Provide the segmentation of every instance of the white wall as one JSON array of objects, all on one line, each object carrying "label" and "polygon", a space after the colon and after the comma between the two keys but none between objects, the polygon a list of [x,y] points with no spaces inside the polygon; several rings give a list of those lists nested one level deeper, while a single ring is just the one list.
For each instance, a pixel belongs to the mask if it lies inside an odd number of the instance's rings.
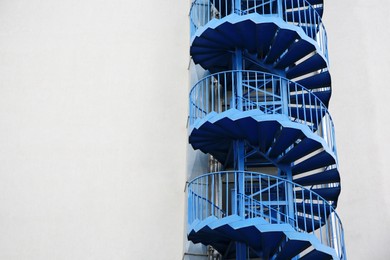
[{"label": "white wall", "polygon": [[186,145],[188,38],[188,2],[184,0],[177,1],[61,0],[5,0],[0,2],[0,259],[181,259],[182,253]]},{"label": "white wall", "polygon": [[390,88],[388,78],[390,74],[390,28],[390,2],[385,0],[373,1],[359,0],[355,1],[325,1],[325,11],[324,15],[329,41],[329,53],[333,86],[332,98],[330,104],[330,111],[335,123],[337,143],[342,182],[342,190],[337,211],[340,215],[344,225],[347,250],[349,259],[389,259],[390,251],[390,193],[389,189],[390,175],[388,164],[389,160],[390,130],[390,123],[389,118]]}]

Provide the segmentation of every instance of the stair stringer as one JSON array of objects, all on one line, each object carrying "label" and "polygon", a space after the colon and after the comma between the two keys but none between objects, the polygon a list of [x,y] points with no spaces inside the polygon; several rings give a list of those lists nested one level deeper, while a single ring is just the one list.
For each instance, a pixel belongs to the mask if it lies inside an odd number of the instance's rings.
[{"label": "stair stringer", "polygon": [[[263,248],[264,243],[261,243],[262,240],[272,234],[276,237],[282,237],[286,242],[291,241],[300,241],[309,243],[312,251],[317,251],[322,253],[333,259],[339,259],[335,250],[327,246],[325,246],[312,234],[304,233],[296,231],[293,227],[288,224],[270,224],[262,218],[243,219],[237,215],[232,215],[220,219],[213,217],[209,217],[202,221],[197,221],[196,224],[190,226],[188,230],[188,239],[196,243],[201,243],[205,245],[210,245],[219,250],[219,253],[223,255],[227,253],[223,250],[228,250],[228,246],[224,247],[221,247],[221,241],[223,241],[225,245],[236,241],[245,243],[255,251],[262,252],[275,250],[275,248]],[[255,241],[260,241],[260,245],[253,242]],[[276,244],[280,241],[271,241]],[[272,255],[270,256],[266,256],[268,260]]]},{"label": "stair stringer", "polygon": [[[327,67],[329,67],[325,52],[327,50],[321,50],[317,42],[311,38],[298,26],[286,23],[283,19],[273,16],[263,16],[255,13],[244,15],[238,15],[233,13],[220,19],[214,19],[210,21],[204,26],[200,27],[191,38],[190,45],[190,54],[196,64],[200,64],[206,70],[210,68],[204,64],[198,62],[197,54],[192,52],[192,48],[199,45],[205,48],[209,48],[209,51],[215,53],[219,51],[229,54],[234,50],[235,45],[239,45],[242,49],[249,49],[248,44],[238,38],[234,39],[239,43],[233,43],[228,39],[221,39],[217,37],[210,40],[210,34],[213,30],[217,36],[218,32],[224,23],[229,24],[238,30],[239,23],[248,22],[253,24],[252,28],[256,29],[256,25],[267,24],[272,24],[276,25],[278,29],[288,30],[297,34],[299,38],[312,45],[316,53],[321,56]],[[258,35],[259,33],[255,31],[247,31],[244,33],[251,35]],[[203,38],[209,43],[207,45],[199,42],[198,41]],[[210,44],[211,41],[214,44]]]}]

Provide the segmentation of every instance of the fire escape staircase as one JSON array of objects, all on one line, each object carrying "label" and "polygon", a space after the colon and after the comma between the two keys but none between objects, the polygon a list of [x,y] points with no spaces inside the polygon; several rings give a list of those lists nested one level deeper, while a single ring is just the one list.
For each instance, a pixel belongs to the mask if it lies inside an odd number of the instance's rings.
[{"label": "fire escape staircase", "polygon": [[[190,55],[194,62],[210,73],[192,87],[189,97],[189,142],[194,148],[212,156],[222,165],[224,171],[208,173],[191,180],[188,185],[188,238],[191,242],[212,246],[226,259],[346,259],[342,224],[335,210],[341,189],[333,121],[327,109],[331,95],[331,80],[328,60],[326,31],[322,22],[323,0],[194,0],[191,6],[190,15],[191,37]],[[260,169],[265,166],[271,166],[277,169],[277,174],[267,174],[247,169]]]}]

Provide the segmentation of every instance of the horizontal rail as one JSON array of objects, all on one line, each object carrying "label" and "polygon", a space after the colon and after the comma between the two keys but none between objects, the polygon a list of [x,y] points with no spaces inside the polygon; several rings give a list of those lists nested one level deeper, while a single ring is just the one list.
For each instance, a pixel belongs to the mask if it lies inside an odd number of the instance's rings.
[{"label": "horizontal rail", "polygon": [[308,90],[299,84],[279,76],[267,73],[255,71],[245,71],[236,70],[222,72],[209,75],[197,82],[191,90],[190,95],[189,122],[191,127],[198,120],[213,112],[216,113],[221,113],[230,109],[236,109],[242,111],[257,110],[265,114],[285,114],[291,121],[306,125],[314,133],[321,137],[327,144],[330,149],[336,153],[336,145],[333,121],[326,107],[313,91]]},{"label": "horizontal rail", "polygon": [[236,6],[235,0],[194,0],[190,10],[190,20],[191,36],[193,36],[197,29],[205,25],[213,19],[220,19],[234,13],[240,15],[255,13],[266,16],[273,16],[282,18],[285,22],[301,27],[305,34],[317,42],[322,53],[328,60],[327,36],[325,28],[322,21],[321,16],[316,9],[318,6],[313,6],[305,0],[298,1],[286,0],[279,1],[275,0],[254,0],[252,1],[240,0],[240,6]]},{"label": "horizontal rail", "polygon": [[219,219],[233,215],[241,216],[243,219],[262,218],[270,224],[289,224],[297,231],[314,235],[321,243],[334,249],[340,258],[343,259],[345,252],[343,227],[340,219],[331,203],[316,193],[302,186],[288,180],[262,173],[241,171],[224,171],[202,175],[192,180],[188,185],[188,220],[189,226],[195,221],[201,221],[212,216]]}]

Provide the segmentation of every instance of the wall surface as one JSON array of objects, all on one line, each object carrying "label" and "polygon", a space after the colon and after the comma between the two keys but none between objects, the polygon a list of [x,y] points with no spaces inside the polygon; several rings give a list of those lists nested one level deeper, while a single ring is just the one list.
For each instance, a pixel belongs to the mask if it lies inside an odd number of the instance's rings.
[{"label": "wall surface", "polygon": [[168,259],[181,259],[184,221],[184,196],[186,149],[188,38],[188,1],[60,0],[2,0],[0,4],[0,259]]},{"label": "wall surface", "polygon": [[388,162],[390,140],[389,136],[390,130],[389,113],[390,91],[388,80],[390,69],[390,53],[388,49],[390,45],[390,32],[389,28],[390,20],[390,2],[383,0],[375,1],[350,0],[346,1],[325,1],[324,20],[329,40],[329,52],[333,89],[330,104],[330,111],[335,124],[342,188],[337,210],[344,224],[346,245],[349,259],[389,259],[390,251],[390,193],[389,188],[390,178]]},{"label": "wall surface", "polygon": [[[184,203],[185,197],[183,192],[186,175],[186,133],[188,77],[188,0],[169,1],[71,0],[2,0],[0,7],[0,259],[181,259],[183,252]],[[388,13],[390,2],[384,0],[376,1],[326,1],[324,19],[328,34],[333,90],[330,108],[336,127],[337,141],[342,180],[342,190],[338,210],[344,224],[349,259],[387,259],[390,254],[390,194],[387,187],[390,180],[387,164],[390,126],[388,105],[390,96],[387,79],[390,69],[389,61],[390,17]]]}]

